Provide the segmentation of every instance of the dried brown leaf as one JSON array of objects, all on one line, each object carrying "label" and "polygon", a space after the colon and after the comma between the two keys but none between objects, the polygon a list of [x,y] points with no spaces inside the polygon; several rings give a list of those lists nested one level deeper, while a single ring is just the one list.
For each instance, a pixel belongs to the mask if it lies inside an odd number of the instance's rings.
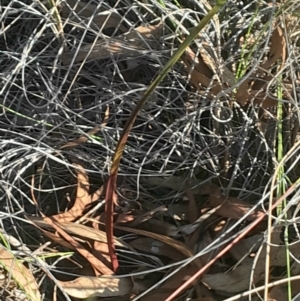
[{"label": "dried brown leaf", "polygon": [[[196,235],[191,237],[191,241],[187,243],[190,247],[194,247],[192,248],[198,250],[202,250],[204,249],[213,242],[213,239],[212,239],[210,234],[209,231],[205,231],[204,233],[201,233],[201,237],[199,234],[197,238]],[[199,259],[203,264],[203,265],[208,262],[209,262],[213,255],[214,255],[215,251],[211,251],[211,252],[206,253],[199,258]]]},{"label": "dried brown leaf", "polygon": [[[105,275],[111,275],[115,273],[102,262],[86,249],[63,229],[62,230],[61,223],[57,221],[56,221],[52,218],[48,217],[44,217],[42,221],[38,218],[28,218],[39,226],[44,226],[48,224],[48,226],[52,227],[79,253],[87,260],[88,260],[93,267],[98,271]],[[91,236],[84,236],[89,238]],[[77,224],[72,224],[75,225]]]},{"label": "dried brown leaf", "polygon": [[282,67],[286,59],[286,42],[284,34],[280,26],[277,26],[273,31],[271,39],[271,43],[270,47],[269,58],[265,63],[261,65],[261,68],[267,70],[279,59],[283,60],[282,61]]},{"label": "dried brown leaf", "polygon": [[12,253],[7,250],[0,243],[0,264],[11,276],[18,285],[25,293],[31,301],[40,301],[41,297],[38,285],[35,279],[30,270],[26,268],[23,264],[18,261]]},{"label": "dried brown leaf", "polygon": [[186,220],[191,224],[195,222],[199,217],[200,213],[200,211],[198,207],[194,197],[191,191],[192,190],[188,188],[187,187],[186,192],[188,199],[188,209],[186,213]]},{"label": "dried brown leaf", "polygon": [[194,222],[190,224],[184,225],[179,227],[181,233],[187,234],[191,234],[197,229],[207,220],[220,209],[222,205],[220,205],[218,206],[213,208],[209,210],[204,213]]},{"label": "dried brown leaf", "polygon": [[[287,283],[285,284],[273,287],[270,291],[268,295],[268,298],[272,300],[272,299],[278,301],[284,301],[288,300],[288,285]],[[300,292],[300,280],[296,280],[294,281],[293,281],[291,286],[292,288],[292,298]],[[299,298],[295,299],[298,300]]]},{"label": "dried brown leaf", "polygon": [[[227,197],[220,194],[213,194],[209,197],[208,201],[209,205],[214,208],[218,206],[220,206],[220,208],[215,213],[223,217],[235,219],[239,219],[245,216],[253,206],[246,202],[234,197]],[[252,221],[263,215],[263,212],[256,210],[247,216],[246,220]]]},{"label": "dried brown leaf", "polygon": [[139,238],[129,243],[134,248],[142,251],[151,253],[157,256],[164,256],[174,260],[178,260],[178,261],[183,259],[183,254],[172,247],[160,241],[150,238],[145,237],[143,238]]},{"label": "dried brown leaf", "polygon": [[45,235],[55,242],[59,244],[60,245],[72,250],[76,250],[72,245],[67,242],[67,241],[56,234],[53,233],[45,230],[41,228],[39,228],[43,233]]},{"label": "dried brown leaf", "polygon": [[281,61],[281,65],[280,69],[282,69],[286,60],[286,42],[285,37],[281,28],[278,25],[273,31],[271,39],[271,43],[269,55],[269,59],[265,63],[261,65],[259,69],[252,77],[254,79],[248,79],[241,84],[237,90],[236,98],[239,103],[243,106],[250,101],[255,104],[259,104],[264,108],[269,108],[277,105],[277,98],[269,96],[266,91],[262,91],[263,87],[267,87],[268,82],[273,78],[270,76],[264,76],[261,78],[257,78],[264,73],[264,70],[268,71],[274,63],[280,59]]},{"label": "dried brown leaf", "polygon": [[[107,243],[105,243],[94,240],[93,242],[93,246],[92,253],[99,259],[107,266],[109,266],[112,270],[111,260],[109,254],[109,249]],[[99,223],[95,221],[95,222],[92,223],[93,227],[96,231],[99,231]],[[95,275],[97,275],[96,273]]]},{"label": "dried brown leaf", "polygon": [[67,294],[73,297],[81,299],[85,299],[95,297],[114,297],[126,295],[132,292],[133,286],[132,280],[129,278],[122,277],[124,278],[105,277],[101,276],[102,277],[79,277],[72,281],[65,282],[61,281],[58,281],[61,286]]},{"label": "dried brown leaf", "polygon": [[105,243],[97,241],[94,241],[93,243],[93,247],[92,252],[95,256],[97,258],[100,260],[107,266],[111,269],[112,269],[111,264],[108,247],[109,246]]},{"label": "dried brown leaf", "polygon": [[[62,229],[70,234],[97,241],[107,243],[106,233],[105,232],[101,230],[97,230],[87,226],[80,224],[69,222],[57,222]],[[51,228],[42,218],[38,217],[28,217],[29,221],[30,220],[39,226],[45,228]],[[118,246],[124,247],[128,247],[128,245],[117,237],[114,237],[115,244]]]},{"label": "dried brown leaf", "polygon": [[128,232],[134,233],[140,235],[141,235],[155,239],[169,245],[179,251],[184,255],[188,257],[190,257],[194,255],[193,253],[185,244],[178,241],[167,236],[146,231],[138,229],[126,227],[122,227],[118,225],[115,225],[114,228],[122,230]]},{"label": "dried brown leaf", "polygon": [[[162,205],[164,206],[160,206],[146,212],[135,217],[134,216],[134,220],[130,221],[125,226],[134,227],[151,219],[154,215],[155,214],[160,212],[164,212],[168,210],[166,207],[167,206]],[[118,220],[117,219],[116,224],[118,224],[119,217]]]},{"label": "dried brown leaf", "polygon": [[191,178],[193,179],[187,179],[186,177],[172,176],[171,176],[166,178],[162,177],[141,177],[141,180],[149,185],[157,186],[162,187],[173,189],[173,190],[181,192],[185,191],[185,189],[188,182],[189,184],[191,193],[195,195],[204,195],[208,194],[209,195],[213,193],[217,190],[219,189],[219,187],[212,183],[207,183],[199,185],[199,180],[197,179]]},{"label": "dried brown leaf", "polygon": [[208,93],[211,94],[215,95],[219,93],[221,91],[222,87],[219,82],[215,81],[211,81],[213,80],[202,73],[201,66],[203,65],[202,61],[201,64],[199,58],[196,58],[194,52],[188,47],[183,57],[183,60],[186,66],[186,70],[188,73],[190,77],[190,81],[193,86],[198,90],[201,88],[201,85],[207,88],[209,87],[210,89]]},{"label": "dried brown leaf", "polygon": [[161,234],[170,237],[174,237],[178,236],[179,230],[177,226],[169,223],[165,221],[156,219],[151,219],[141,224],[142,228],[150,232],[155,233]]},{"label": "dried brown leaf", "polygon": [[77,189],[76,198],[73,207],[66,212],[54,215],[51,217],[57,221],[65,222],[68,221],[72,221],[82,216],[83,213],[85,209],[92,201],[89,191],[90,187],[89,180],[88,176],[85,170],[81,165],[77,163],[73,163],[73,166],[76,167],[77,177]]},{"label": "dried brown leaf", "polygon": [[263,240],[264,236],[262,233],[260,233],[241,240],[239,242],[232,246],[232,247],[229,251],[230,253],[236,261],[238,261],[245,257],[250,251],[252,252],[256,252],[260,246]]},{"label": "dried brown leaf", "polygon": [[[237,90],[236,97],[237,102],[238,102],[243,106],[250,102],[260,105],[264,108],[269,108],[273,106],[276,106],[278,102],[276,98],[275,97],[273,98],[270,96],[264,91],[259,91],[259,89],[262,89],[261,83],[264,83],[265,88],[266,87],[268,83],[266,80],[262,81],[262,79],[258,79],[254,81],[251,79],[247,79],[241,84]],[[257,84],[260,83],[260,85]]]},{"label": "dried brown leaf", "polygon": [[[126,31],[126,27],[122,25],[122,17],[115,12],[110,12],[99,9],[97,13],[97,6],[90,3],[87,3],[75,0],[67,0],[67,5],[63,5],[61,11],[61,16],[64,18],[68,18],[72,21],[72,25],[76,24],[76,23],[80,26],[84,18],[86,21],[86,25],[90,20],[90,19],[94,14],[93,20],[88,27],[98,32],[99,29],[114,28],[119,28],[123,31]],[[69,9],[68,4],[70,7]]]},{"label": "dried brown leaf", "polygon": [[197,269],[195,266],[189,265],[184,267],[178,272],[165,281],[160,287],[153,290],[139,300],[143,301],[164,300],[183,283],[184,283],[186,279],[190,277],[196,273]]},{"label": "dried brown leaf", "polygon": [[[238,267],[231,271],[227,273],[223,273],[209,274],[204,275],[202,279],[208,286],[220,293],[224,292],[226,293],[236,293],[244,291],[249,288],[249,284],[251,272],[253,271],[253,283],[256,284],[261,280],[265,278],[264,272],[265,272],[266,251],[266,247],[264,246],[257,259],[255,259],[255,265],[253,268],[254,260],[253,258],[246,258]],[[272,242],[270,254],[270,258],[271,262],[270,267],[279,266],[286,266],[286,249],[285,245],[276,246],[272,245],[280,240],[278,231],[277,232],[272,233]],[[299,251],[298,253],[300,243],[289,245],[289,251],[298,257]]]},{"label": "dried brown leaf", "polygon": [[[83,46],[78,53],[75,59],[75,62],[81,62],[87,58],[87,60],[101,59],[105,59],[117,54],[123,57],[133,57],[141,54],[141,50],[143,52],[147,51],[152,52],[159,49],[160,45],[157,40],[162,36],[163,30],[162,22],[157,25],[146,26],[148,27],[142,26],[132,29],[128,32],[119,36],[116,38],[112,38],[108,41],[104,40],[99,41],[94,45],[91,44]],[[65,65],[71,62],[75,53],[65,53],[62,58],[62,60]]]}]

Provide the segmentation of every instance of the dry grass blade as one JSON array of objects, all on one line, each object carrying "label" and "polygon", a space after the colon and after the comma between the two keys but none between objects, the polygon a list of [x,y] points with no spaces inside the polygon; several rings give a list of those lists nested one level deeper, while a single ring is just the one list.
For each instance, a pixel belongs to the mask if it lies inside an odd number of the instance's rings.
[{"label": "dry grass blade", "polygon": [[85,299],[95,297],[113,297],[122,296],[131,293],[133,289],[133,284],[130,278],[124,278],[102,277],[79,277],[74,280],[68,282],[58,281],[61,286],[67,294],[73,297],[81,299]]},{"label": "dry grass blade", "polygon": [[38,301],[42,300],[40,294],[38,285],[35,279],[30,270],[25,267],[22,263],[18,262],[12,253],[7,250],[0,244],[0,263],[4,268],[11,276],[14,280],[25,293],[30,301]]},{"label": "dry grass blade", "polygon": [[106,108],[104,119],[101,125],[95,127],[88,131],[85,135],[78,138],[65,144],[58,149],[63,150],[68,150],[72,149],[77,146],[81,145],[87,142],[88,141],[88,137],[96,134],[104,127],[107,125],[107,122],[109,118],[109,108],[107,105],[107,110]]}]

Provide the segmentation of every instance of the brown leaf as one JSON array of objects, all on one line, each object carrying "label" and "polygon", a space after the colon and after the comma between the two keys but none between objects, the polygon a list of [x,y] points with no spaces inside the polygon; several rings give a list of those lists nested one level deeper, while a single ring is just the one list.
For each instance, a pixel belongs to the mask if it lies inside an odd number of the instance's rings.
[{"label": "brown leaf", "polygon": [[108,246],[107,244],[102,242],[96,241],[93,242],[93,247],[92,252],[95,256],[97,258],[100,260],[107,266],[111,269],[112,268],[111,265],[109,253]]},{"label": "brown leaf", "polygon": [[[87,226],[81,224],[69,222],[57,222],[57,223],[62,229],[70,234],[97,241],[107,243],[106,233],[105,232],[101,230],[97,230]],[[47,224],[42,218],[38,217],[28,217],[29,221],[30,220],[39,226],[44,228],[51,229],[50,225]],[[128,245],[117,237],[114,237],[114,241],[116,245],[121,247],[128,248]]]},{"label": "brown leaf", "polygon": [[143,238],[139,238],[131,242],[130,243],[131,246],[136,249],[151,253],[157,256],[164,256],[174,260],[178,261],[183,259],[183,254],[175,249],[169,245],[157,240],[150,238],[145,237]]},{"label": "brown leaf", "polygon": [[241,240],[236,244],[232,246],[232,247],[229,251],[233,258],[237,261],[241,260],[249,252],[256,252],[260,246],[263,241],[264,235],[260,233]]},{"label": "brown leaf", "polygon": [[[288,300],[288,284],[286,283],[284,284],[273,287],[270,291],[268,295],[268,298],[278,301],[284,301]],[[300,280],[296,280],[291,283],[292,290],[292,298],[300,292]],[[298,300],[299,298],[295,299]]]},{"label": "brown leaf", "polygon": [[262,84],[261,86],[262,82],[265,87],[267,87],[268,81],[260,79],[258,79],[254,81],[251,79],[247,79],[238,87],[236,95],[236,100],[243,106],[250,102],[260,105],[264,108],[268,108],[277,105],[278,101],[275,97],[273,98],[267,95],[268,94],[264,91],[260,91],[258,90],[263,88]]},{"label": "brown leaf", "polygon": [[[96,239],[94,242],[93,240],[93,246],[92,253],[99,259],[107,266],[112,269],[109,253],[109,249],[107,243],[97,241]],[[99,231],[99,223],[95,221],[95,222],[92,223],[93,227],[96,231]]]},{"label": "brown leaf", "polygon": [[195,222],[199,217],[200,213],[200,211],[198,207],[194,197],[191,191],[191,188],[190,190],[189,187],[186,189],[186,193],[188,198],[188,209],[186,213],[186,220],[191,224]]},{"label": "brown leaf", "polygon": [[271,39],[271,43],[270,47],[269,58],[265,63],[261,65],[261,68],[267,70],[279,59],[283,60],[282,61],[282,67],[286,59],[286,42],[285,37],[282,30],[280,26],[277,26],[273,31]]},{"label": "brown leaf", "polygon": [[[115,12],[104,11],[100,11],[95,14],[97,10],[97,6],[90,3],[87,3],[75,0],[67,0],[67,5],[63,5],[61,10],[61,14],[63,18],[68,18],[72,21],[72,25],[77,24],[82,27],[81,23],[82,23],[84,18],[86,20],[86,24],[83,28],[87,27],[87,24],[91,17],[94,16],[92,21],[88,27],[92,29],[98,32],[99,29],[114,28],[119,28],[123,31],[126,31],[126,27],[122,26],[122,17]],[[69,9],[68,4],[70,7]]]},{"label": "brown leaf", "polygon": [[72,245],[67,242],[67,241],[56,234],[54,234],[51,232],[45,230],[41,228],[39,228],[43,233],[45,235],[55,242],[59,244],[60,245],[72,250],[76,250]]},{"label": "brown leaf", "polygon": [[82,216],[83,213],[87,205],[91,204],[91,197],[89,194],[90,185],[88,176],[85,170],[81,165],[77,163],[73,163],[73,166],[76,167],[77,177],[77,189],[76,198],[73,206],[71,209],[64,213],[56,214],[51,217],[57,221],[67,222],[65,221],[72,221]]},{"label": "brown leaf", "polygon": [[[237,267],[233,270],[227,273],[223,273],[209,274],[204,275],[202,279],[208,286],[215,290],[219,292],[232,293],[236,293],[244,291],[248,289],[249,285],[251,272],[253,272],[253,283],[256,284],[265,278],[264,272],[265,272],[266,251],[266,247],[264,246],[257,259],[255,259],[255,265],[253,268],[253,258],[247,258]],[[286,266],[286,249],[285,245],[275,246],[274,243],[279,241],[280,232],[272,232],[272,242],[270,254],[271,263],[270,267],[279,266]],[[299,244],[300,243],[289,245],[289,251],[298,257]]]},{"label": "brown leaf", "polygon": [[215,191],[219,189],[216,185],[211,183],[207,183],[199,185],[199,180],[194,178],[188,179],[186,177],[172,176],[171,176],[166,178],[162,177],[141,177],[141,181],[150,185],[168,188],[181,192],[185,191],[185,189],[188,182],[189,184],[191,193],[195,195],[200,195],[211,194],[215,192]]},{"label": "brown leaf", "polygon": [[72,281],[65,282],[61,281],[58,281],[59,283],[67,294],[73,297],[81,299],[85,299],[95,297],[114,297],[126,295],[132,292],[133,286],[131,279],[127,277],[120,278],[108,277],[100,276],[102,277],[79,277]]},{"label": "brown leaf", "polygon": [[179,230],[177,226],[162,220],[156,219],[150,219],[142,224],[141,227],[146,230],[150,232],[161,234],[170,237],[174,237],[178,236]]},{"label": "brown leaf", "polygon": [[191,234],[203,224],[207,220],[219,210],[220,207],[221,209],[222,204],[209,210],[204,213],[194,222],[190,224],[184,225],[179,227],[180,232],[186,234]]},{"label": "brown leaf", "polygon": [[[187,244],[197,250],[202,250],[206,248],[207,246],[213,242],[211,236],[207,230],[206,232],[202,233],[200,237],[198,234],[198,237],[194,236],[191,237],[191,241]],[[211,252],[206,253],[200,257],[199,258],[203,265],[208,262],[209,262],[213,255],[214,255],[215,251],[211,251]],[[197,242],[196,239],[196,238],[198,238]]]},{"label": "brown leaf", "polygon": [[191,276],[196,273],[197,270],[195,266],[189,265],[184,267],[178,272],[165,281],[160,287],[153,290],[148,294],[141,298],[139,299],[143,301],[164,300],[183,283],[185,282],[186,278]]},{"label": "brown leaf", "polygon": [[[117,195],[116,191],[117,181],[117,173],[119,165],[119,162],[116,168],[115,160],[116,160],[114,156],[113,165],[111,169],[111,173],[108,181],[106,191],[105,214],[105,227],[108,246],[110,259],[114,273],[118,269],[119,265],[117,257],[115,251],[115,246],[113,236],[113,230],[114,230],[113,226],[114,222],[113,219],[114,211],[114,207],[117,202]],[[121,156],[118,153],[117,156]],[[116,152],[118,152],[118,148]]]},{"label": "brown leaf", "polygon": [[278,101],[276,97],[272,97],[268,95],[266,91],[262,91],[263,88],[266,87],[269,82],[272,78],[271,76],[265,76],[261,77],[264,72],[269,70],[274,63],[280,59],[281,59],[281,65],[280,69],[282,69],[286,60],[286,41],[282,30],[278,25],[273,31],[271,39],[271,43],[269,55],[269,59],[265,63],[261,65],[258,71],[254,73],[251,77],[246,80],[238,87],[236,95],[237,102],[238,102],[243,106],[250,101],[256,104],[260,105],[264,108],[269,108],[277,105]]},{"label": "brown leaf", "polygon": [[198,90],[201,88],[200,84],[206,88],[210,87],[210,89],[208,93],[211,94],[215,95],[219,93],[220,92],[222,88],[220,84],[216,81],[212,81],[212,79],[203,74],[201,67],[204,63],[203,61],[200,63],[201,60],[198,58],[196,58],[194,52],[188,47],[183,57],[183,60],[186,66],[186,70],[190,76],[190,81],[193,86]]},{"label": "brown leaf", "polygon": [[[57,221],[56,221],[51,217],[44,217],[43,222],[37,218],[28,218],[31,220],[35,223],[36,223],[40,226],[47,224],[51,227],[52,227],[70,244],[71,244],[74,249],[79,253],[87,260],[89,261],[92,266],[100,272],[105,275],[111,275],[115,273],[110,269],[97,258],[87,250],[78,242],[71,236],[63,230],[60,226],[61,224]],[[85,236],[88,237],[90,236]]]},{"label": "brown leaf", "polygon": [[178,241],[167,236],[146,231],[138,229],[133,228],[123,227],[115,225],[114,227],[121,230],[152,238],[160,241],[164,243],[169,245],[179,251],[184,255],[188,257],[190,257],[194,255],[192,251],[188,249],[188,248],[185,244]]},{"label": "brown leaf", "polygon": [[131,222],[134,222],[136,217],[134,215],[130,214],[118,214],[117,217],[116,221],[115,219],[115,224],[126,224],[128,227]]},{"label": "brown leaf", "polygon": [[29,299],[29,300],[34,301],[40,301],[41,297],[38,285],[35,279],[30,270],[26,268],[23,264],[18,261],[12,253],[7,250],[0,243],[0,265],[7,271],[18,285],[25,293]]},{"label": "brown leaf", "polygon": [[[152,52],[159,49],[160,45],[157,40],[162,36],[163,30],[162,22],[157,25],[146,26],[141,26],[137,28],[132,29],[128,32],[119,36],[116,38],[112,38],[107,41],[106,40],[98,41],[95,45],[91,44],[86,45],[81,48],[78,53],[76,57],[75,62],[81,62],[87,58],[87,60],[104,59],[109,58],[113,55],[117,55],[128,58],[129,57],[133,57],[141,54],[141,52]],[[75,53],[66,53],[62,56],[62,60],[65,65],[70,64],[72,60]]]},{"label": "brown leaf", "polygon": [[[234,197],[227,197],[220,194],[213,194],[209,197],[208,201],[209,205],[214,208],[221,205],[221,206],[216,212],[216,214],[221,215],[219,216],[235,219],[239,219],[245,216],[253,206],[246,202]],[[246,217],[246,220],[252,221],[263,215],[263,212],[259,211],[255,211]]]},{"label": "brown leaf", "polygon": [[[134,217],[134,220],[132,220],[126,223],[126,226],[132,227],[136,227],[136,226],[149,220],[154,216],[154,214],[161,212],[164,212],[168,210],[165,205],[161,206],[160,206],[146,212],[140,215]],[[116,224],[118,224],[119,216],[118,219],[116,222]]]}]

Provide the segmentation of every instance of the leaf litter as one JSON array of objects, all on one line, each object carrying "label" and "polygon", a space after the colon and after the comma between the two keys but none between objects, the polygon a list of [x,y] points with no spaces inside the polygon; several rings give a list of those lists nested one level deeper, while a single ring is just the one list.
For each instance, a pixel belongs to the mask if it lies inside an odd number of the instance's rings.
[{"label": "leaf litter", "polygon": [[[119,266],[114,246],[132,250],[137,249],[150,252],[159,257],[164,256],[174,260],[195,255],[196,246],[202,244],[196,240],[200,235],[201,227],[210,217],[218,216],[225,219],[252,221],[263,216],[263,211],[238,198],[224,196],[219,187],[210,183],[201,187],[188,188],[188,203],[185,209],[186,217],[178,219],[187,223],[187,225],[179,226],[157,218],[155,210],[136,216],[123,217],[124,227],[112,219],[118,200],[116,189],[116,169],[112,172],[107,186],[99,188],[94,194],[90,194],[90,184],[85,168],[73,158],[73,165],[77,174],[77,191],[74,205],[68,211],[48,217],[38,218],[29,217],[49,238],[65,247],[78,251],[100,274],[95,273],[96,277],[78,277],[71,281],[58,281],[69,296],[83,299],[93,297],[114,297],[134,294],[134,281],[129,277],[118,278],[111,276],[116,274]],[[163,33],[162,23],[154,26],[140,26],[127,32],[126,27],[120,26],[122,33],[108,43],[104,40],[82,47],[76,55],[75,62],[81,62],[86,59],[91,60],[108,58],[112,55],[119,55],[125,58],[134,57],[143,52],[159,50],[159,39]],[[281,28],[277,26],[273,31],[268,60],[264,63],[245,81],[239,87],[235,95],[237,101],[242,105],[252,102],[266,108],[277,105],[277,98],[266,95],[266,87],[273,77],[265,74],[278,60],[282,60],[281,69],[285,61],[286,42]],[[190,83],[200,92],[204,87],[208,89],[208,97],[212,98],[235,83],[235,76],[228,68],[223,67],[223,77],[217,77],[216,72],[219,67],[211,57],[209,46],[205,45],[197,58],[192,49],[188,48],[182,58],[190,78]],[[254,262],[253,258],[238,259],[237,252],[235,258],[239,263],[227,273],[222,272],[204,275],[199,283],[193,283],[195,292],[199,286],[207,285],[212,296],[198,296],[193,300],[215,300],[211,289],[221,294],[241,292],[247,289]],[[183,268],[150,293],[140,299],[144,301],[156,298],[161,300],[168,297],[186,278],[194,274],[203,265],[199,259]],[[90,207],[92,203],[100,198],[106,188],[106,198],[112,200],[112,204],[105,204],[110,207],[105,209],[107,216],[106,233],[98,228],[98,222],[86,216],[86,221],[93,221],[93,228],[76,223]],[[86,5],[77,1],[68,0],[62,11],[63,18],[68,18],[71,11],[68,7],[77,7],[72,14],[75,22],[88,17],[97,9],[90,4]],[[115,27],[121,20],[119,14],[103,12],[94,17],[92,29]],[[256,259],[256,265],[254,273],[254,285],[263,279],[264,255],[263,250]],[[284,248],[272,248],[272,266],[284,266]],[[127,244],[114,235],[115,230],[132,233],[139,237]],[[208,195],[205,211],[208,215],[203,214],[192,195]],[[170,177],[166,186],[175,190],[180,190],[178,182],[184,182],[181,178],[177,179]],[[76,238],[94,240],[93,250],[89,250],[77,241]],[[63,146],[60,150],[73,148],[87,141],[80,139]],[[62,59],[65,65],[70,63],[75,53],[64,53]],[[207,231],[207,238],[200,248],[204,248],[215,238]],[[148,223],[152,232],[134,228]],[[164,179],[151,177],[152,184],[155,180],[160,186],[164,186]],[[105,252],[107,265],[99,260]],[[95,134],[101,127],[97,127],[87,134]],[[197,180],[190,186],[197,186]],[[47,230],[55,229],[55,234]],[[250,245],[244,245],[245,251]],[[203,286],[197,290],[206,290]],[[172,250],[177,254],[171,256]],[[160,227],[165,235],[161,234]]]},{"label": "leaf litter", "polygon": [[[28,217],[36,225],[51,239],[58,243],[77,251],[90,262],[93,267],[101,273],[100,275],[95,271],[96,277],[80,277],[68,282],[60,281],[59,284],[64,288],[66,293],[77,298],[85,298],[97,296],[105,297],[126,295],[133,292],[130,288],[133,284],[132,279],[126,278],[107,278],[106,276],[115,274],[110,268],[102,263],[111,264],[108,254],[107,234],[96,227],[97,221],[86,217],[86,221],[92,221],[95,227],[93,228],[74,222],[80,218],[92,201],[89,192],[89,179],[83,167],[77,163],[73,163],[77,171],[77,192],[74,204],[67,212],[49,217],[40,218],[34,217]],[[187,226],[179,226],[174,234],[167,232],[168,236],[155,232],[160,228],[156,226],[151,228],[151,232],[132,227],[145,224],[150,221],[157,221],[154,225],[162,222],[154,217],[158,214],[166,214],[167,207],[159,207],[140,215],[137,223],[132,223],[132,218],[120,224],[114,224],[114,229],[132,233],[147,238],[148,251],[159,257],[163,256],[168,257],[172,260],[192,257],[196,253],[187,246],[190,245],[193,249],[199,242],[188,243],[191,238],[185,237],[186,243],[171,238],[187,232]],[[248,213],[252,206],[236,198],[229,198],[223,197],[218,187],[209,183],[206,187],[202,185],[202,193],[209,195],[207,205],[214,210],[208,215],[202,215],[193,197],[192,189],[189,193],[190,210],[187,206],[186,212],[192,212],[192,215],[187,214],[187,221],[197,229],[212,215],[218,215],[227,218],[241,219],[245,216],[251,221],[261,214],[257,210],[253,213]],[[171,277],[159,288],[152,293],[162,296],[168,296],[173,288],[182,283],[183,275],[187,276],[193,274],[194,268],[199,269],[202,265],[201,260],[195,260],[187,268]],[[97,250],[94,243],[93,252],[88,251],[76,241],[76,237],[100,243],[99,256],[95,257]],[[138,249],[146,252],[145,244],[142,249],[138,244],[139,240],[134,240],[130,245],[115,237],[114,236],[114,245],[131,250]],[[241,276],[247,274],[246,270],[252,268],[249,264],[236,269],[243,269],[238,281],[248,283],[248,279]],[[219,292],[218,281],[214,282],[215,286],[210,283],[209,275],[203,277],[203,281],[213,289]],[[55,229],[59,235],[48,232],[51,227]],[[218,274],[213,274],[212,279],[218,280]],[[188,231],[189,235],[195,231]],[[145,296],[142,300],[149,300]],[[127,222],[131,227],[126,227]],[[238,282],[235,287],[240,287]],[[165,221],[163,225],[169,225]],[[176,256],[174,252],[179,252]],[[101,256],[105,255],[105,260]],[[102,262],[98,260],[102,258]]]},{"label": "leaf litter", "polygon": [[13,255],[10,251],[5,249],[5,247],[0,244],[0,265],[9,273],[9,277],[11,277],[25,293],[29,301],[38,301],[42,300],[38,285],[34,276],[30,270]]},{"label": "leaf litter", "polygon": [[[77,298],[86,298],[98,296],[104,297],[121,296],[134,293],[132,289],[133,283],[131,278],[109,278],[105,277],[114,273],[106,267],[98,268],[104,276],[92,277],[79,277],[72,281],[60,281],[59,283],[66,293]],[[202,281],[212,289],[220,294],[227,293],[236,293],[245,290],[249,284],[250,274],[252,272],[254,259],[245,258],[234,270],[227,273],[216,273],[211,275],[207,274],[203,276]],[[210,185],[202,190],[205,193],[211,191],[209,198],[208,205],[213,208],[218,208],[212,213],[227,218],[234,218],[238,219],[244,217],[251,208],[251,206],[236,198],[228,198],[222,197],[218,188]],[[151,246],[157,249],[155,256],[165,256],[170,257],[174,260],[176,256],[172,255],[172,249],[169,249],[165,254],[164,248],[156,242],[165,244],[174,249],[180,252],[177,256],[177,260],[181,259],[180,253],[187,257],[193,256],[194,252],[188,250],[187,245],[163,235],[145,231],[138,229],[114,225],[114,228],[150,238],[153,240],[149,246],[149,252],[151,252]],[[61,221],[55,221],[59,228],[55,228],[65,241],[71,245],[73,249],[79,251],[82,255],[88,259],[88,253],[82,252],[81,247],[73,239],[59,231],[60,228],[69,233],[83,238],[87,237],[96,241],[107,244],[106,233],[83,225],[65,221],[65,218],[59,218]],[[195,269],[189,265],[180,272],[169,278],[161,287],[154,290],[151,296],[159,296],[163,298],[168,296],[174,288],[180,285],[185,277],[194,273]],[[82,199],[78,197],[83,192],[87,195],[88,178],[77,164],[74,165],[81,171],[77,173],[78,181],[77,194],[76,199]],[[275,248],[272,254],[272,266],[281,266],[285,264],[285,248]],[[257,262],[257,266],[254,273],[254,283],[258,283],[263,277],[263,263],[266,257],[260,256]],[[53,221],[36,218],[30,218],[33,222],[42,227],[51,228]],[[194,199],[189,208],[199,212],[187,219],[192,224],[198,221],[197,217],[200,215],[200,210],[198,210]],[[75,202],[81,210],[75,210],[74,205],[70,210],[72,213],[72,219],[78,218],[84,210],[84,206],[79,202]],[[115,246],[127,247],[128,246],[115,238]],[[156,216],[154,214],[146,215],[146,221]],[[135,249],[137,240],[130,245]],[[250,214],[250,221],[257,217]],[[148,300],[150,296],[141,298],[141,300]],[[91,263],[95,268],[97,266],[92,259]],[[201,266],[200,260],[196,268]],[[225,208],[219,211],[220,206]],[[255,214],[260,214],[258,210]],[[299,246],[295,246],[295,251],[298,247]],[[89,205],[88,201],[85,205]]]}]

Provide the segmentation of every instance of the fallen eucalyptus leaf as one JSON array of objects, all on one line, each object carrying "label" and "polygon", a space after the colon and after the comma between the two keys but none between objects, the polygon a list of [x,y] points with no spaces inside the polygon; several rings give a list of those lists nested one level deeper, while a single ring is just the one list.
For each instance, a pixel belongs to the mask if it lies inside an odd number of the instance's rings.
[{"label": "fallen eucalyptus leaf", "polygon": [[82,26],[83,21],[86,20],[86,28],[89,20],[93,15],[93,20],[88,27],[98,32],[100,28],[104,29],[109,28],[115,28],[119,27],[122,31],[126,31],[126,27],[121,24],[122,18],[117,12],[113,11],[104,10],[100,8],[99,11],[95,15],[95,11],[97,11],[97,6],[90,3],[86,3],[82,1],[72,0],[67,0],[67,5],[63,5],[61,10],[61,14],[63,18],[70,18],[67,20],[71,20],[73,25],[78,23],[78,26]]},{"label": "fallen eucalyptus leaf", "polygon": [[35,279],[30,270],[26,268],[23,264],[18,261],[12,253],[7,250],[0,243],[0,263],[3,267],[11,276],[18,285],[25,293],[29,299],[29,300],[34,301],[40,301],[41,297],[38,285]]},{"label": "fallen eucalyptus leaf", "polygon": [[[249,287],[251,272],[253,272],[253,284],[257,285],[257,283],[265,278],[265,275],[266,247],[264,246],[257,259],[255,259],[255,266],[254,263],[254,258],[247,257],[238,267],[231,271],[227,273],[206,274],[202,277],[203,282],[207,284],[212,289],[217,291],[221,294],[223,293],[228,294],[241,292],[249,289]],[[280,241],[278,232],[272,232],[272,242],[270,254],[270,267],[280,266],[282,267],[286,266],[286,249],[285,245],[278,245],[279,240]],[[289,252],[293,253],[296,258],[299,258],[299,243],[289,245]]]},{"label": "fallen eucalyptus leaf", "polygon": [[74,280],[66,282],[62,281],[57,281],[60,285],[68,295],[81,299],[85,299],[95,297],[114,297],[126,295],[132,292],[133,288],[133,284],[131,278],[125,278],[103,277],[79,277]]},{"label": "fallen eucalyptus leaf", "polygon": [[[86,59],[90,60],[111,58],[112,55],[119,55],[126,58],[138,56],[142,53],[150,53],[156,50],[159,50],[160,45],[157,40],[162,36],[163,30],[162,22],[161,24],[146,27],[142,26],[133,29],[115,38],[112,38],[107,41],[103,39],[98,41],[95,45],[91,44],[86,45],[80,48],[75,59],[75,62],[81,62]],[[69,64],[73,59],[73,55],[76,53],[66,53],[62,55],[62,60],[65,65]]]}]

